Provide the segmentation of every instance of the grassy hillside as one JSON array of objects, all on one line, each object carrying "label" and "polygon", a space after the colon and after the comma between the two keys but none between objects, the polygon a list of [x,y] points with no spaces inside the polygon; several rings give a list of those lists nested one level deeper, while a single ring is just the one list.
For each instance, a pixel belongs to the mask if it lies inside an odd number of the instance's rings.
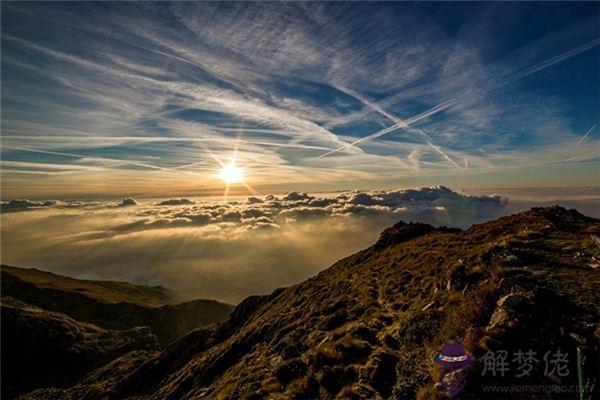
[{"label": "grassy hillside", "polygon": [[[116,376],[87,379],[69,390],[47,389],[31,393],[26,399],[126,398],[151,399],[442,399],[445,394],[436,386],[441,372],[433,359],[444,342],[460,341],[477,361],[470,369],[468,384],[458,399],[531,398],[531,393],[515,394],[504,397],[481,390],[486,384],[557,385],[557,380],[536,368],[529,376],[515,380],[513,375],[492,377],[483,375],[481,358],[487,351],[533,349],[540,357],[547,350],[562,349],[571,355],[568,368],[576,372],[575,348],[580,345],[597,352],[600,338],[600,248],[596,242],[600,229],[600,221],[582,215],[573,210],[554,207],[534,210],[475,226],[465,231],[438,229],[422,224],[398,224],[384,231],[376,245],[338,262],[318,275],[292,287],[276,290],[270,296],[251,296],[236,307],[229,320],[220,325],[197,330],[173,343],[159,355]],[[577,374],[572,373],[558,382],[564,385],[577,385]],[[538,393],[536,399],[558,398],[552,393]]]},{"label": "grassy hillside", "polygon": [[138,285],[125,282],[111,281],[100,281],[76,279],[32,268],[21,268],[2,265],[1,270],[3,280],[13,278],[35,286],[41,289],[55,290],[87,296],[106,303],[115,303],[126,302],[150,307],[154,307],[177,302],[176,294],[163,287]]},{"label": "grassy hillside", "polygon": [[226,320],[234,307],[212,300],[194,300],[181,303],[174,303],[174,294],[165,288],[144,286],[124,282],[79,280],[37,270],[2,266],[2,293],[47,310],[63,313],[79,321],[91,323],[107,329],[127,329],[139,326],[149,326],[164,345],[197,327]]}]

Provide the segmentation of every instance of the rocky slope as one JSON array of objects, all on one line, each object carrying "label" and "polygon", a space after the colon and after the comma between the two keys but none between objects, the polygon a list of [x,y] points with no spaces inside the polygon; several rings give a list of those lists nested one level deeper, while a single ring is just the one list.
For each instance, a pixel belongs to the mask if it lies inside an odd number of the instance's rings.
[{"label": "rocky slope", "polygon": [[[139,353],[130,353],[115,361],[113,367],[96,370],[70,389],[42,389],[23,397],[29,399],[355,399],[431,399],[444,397],[443,391],[436,386],[441,373],[433,358],[445,342],[460,341],[477,361],[470,368],[468,382],[459,399],[533,398],[531,393],[505,395],[484,391],[488,384],[551,385],[576,385],[575,347],[583,346],[597,352],[600,338],[600,238],[600,221],[583,216],[574,210],[553,207],[536,209],[472,227],[466,231],[434,228],[426,225],[400,223],[384,232],[374,246],[340,261],[318,275],[292,287],[277,290],[270,295],[250,297],[236,307],[228,322],[194,331],[176,341],[160,353],[137,363]],[[483,375],[483,356],[488,351],[531,349],[541,358],[545,351],[559,348],[571,355],[568,361],[569,375],[557,377],[537,368],[525,377]],[[553,393],[537,392],[534,398],[560,398]],[[586,372],[597,377],[597,368]]]},{"label": "rocky slope", "polygon": [[1,281],[2,293],[47,310],[63,313],[79,321],[91,323],[103,328],[116,330],[127,329],[139,326],[149,326],[162,344],[166,344],[185,334],[195,328],[227,319],[233,308],[232,306],[212,300],[195,300],[178,303],[176,294],[165,288],[136,285],[124,282],[79,280],[33,269],[18,268],[7,266],[1,266]]}]

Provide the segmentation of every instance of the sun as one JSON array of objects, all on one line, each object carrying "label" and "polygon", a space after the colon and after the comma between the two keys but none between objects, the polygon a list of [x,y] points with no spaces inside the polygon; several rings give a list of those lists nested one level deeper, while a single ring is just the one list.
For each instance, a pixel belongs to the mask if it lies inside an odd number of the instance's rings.
[{"label": "sun", "polygon": [[219,176],[222,180],[228,184],[242,182],[244,177],[244,172],[242,168],[238,167],[233,163],[223,165],[221,170]]}]

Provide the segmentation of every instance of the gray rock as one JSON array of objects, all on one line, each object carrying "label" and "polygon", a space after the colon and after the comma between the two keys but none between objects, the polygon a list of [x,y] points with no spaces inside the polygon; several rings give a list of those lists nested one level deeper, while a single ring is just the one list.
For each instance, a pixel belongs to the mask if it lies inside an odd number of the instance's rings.
[{"label": "gray rock", "polygon": [[509,250],[507,249],[501,249],[495,252],[495,258],[497,259],[501,262],[505,264],[513,265],[517,265],[521,264],[521,260]]},{"label": "gray rock", "polygon": [[464,387],[466,377],[468,372],[467,367],[465,367],[446,373],[442,378],[443,383],[442,388],[455,388],[461,390],[458,388]]},{"label": "gray rock", "polygon": [[511,293],[499,299],[496,308],[491,317],[486,330],[489,334],[497,336],[504,336],[520,326],[529,316],[527,311],[532,307],[533,292],[522,292],[515,294]]},{"label": "gray rock", "polygon": [[520,295],[516,294],[510,294],[503,297],[497,302],[497,306],[501,308],[505,308],[514,309],[522,305],[527,299],[524,297]]}]

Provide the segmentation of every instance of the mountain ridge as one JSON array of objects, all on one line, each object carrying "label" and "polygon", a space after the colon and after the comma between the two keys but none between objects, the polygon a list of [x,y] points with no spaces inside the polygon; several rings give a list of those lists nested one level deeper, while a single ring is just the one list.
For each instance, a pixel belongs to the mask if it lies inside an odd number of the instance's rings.
[{"label": "mountain ridge", "polygon": [[40,288],[49,289],[54,289],[69,292],[78,293],[84,296],[88,296],[107,303],[127,302],[147,306],[160,306],[179,302],[175,293],[164,287],[133,284],[128,282],[112,280],[94,280],[74,278],[35,268],[16,267],[3,264],[0,268],[4,279],[17,278],[22,282],[26,282]]},{"label": "mountain ridge", "polygon": [[174,293],[165,288],[136,285],[128,282],[80,280],[34,269],[20,268],[3,265],[0,269],[1,283],[0,305],[2,312],[2,398],[12,398],[23,393],[45,386],[69,387],[97,368],[132,352],[136,355],[131,359],[124,357],[132,365],[136,365],[167,344],[196,328],[225,320],[233,310],[232,306],[212,300],[194,300],[176,304]]},{"label": "mountain ridge", "polygon": [[91,323],[103,328],[115,330],[128,329],[138,326],[149,326],[162,344],[166,344],[197,327],[225,320],[234,308],[230,305],[213,300],[197,299],[178,303],[174,293],[163,287],[142,286],[125,282],[80,280],[38,270],[14,267],[3,265],[0,269],[2,293],[47,310],[63,313],[79,321]]},{"label": "mountain ridge", "polygon": [[[70,389],[44,389],[25,395],[23,399],[81,398],[84,394],[103,399],[204,399],[363,399],[444,398],[443,394],[435,385],[440,376],[431,359],[445,341],[460,341],[477,360],[487,351],[519,345],[542,351],[545,346],[559,346],[571,350],[580,345],[597,349],[600,336],[600,272],[597,267],[600,251],[593,238],[600,233],[600,221],[560,207],[534,209],[460,230],[402,223],[385,230],[373,246],[341,260],[319,274],[291,287],[278,289],[269,295],[249,297],[234,309],[231,319],[219,325],[199,329],[183,337],[162,352],[101,389],[88,380]],[[495,395],[480,391],[482,386],[491,382],[481,375],[481,365],[476,363],[462,398],[485,399]],[[519,384],[547,382],[547,377],[537,373]],[[500,382],[515,383],[507,378]]]}]

